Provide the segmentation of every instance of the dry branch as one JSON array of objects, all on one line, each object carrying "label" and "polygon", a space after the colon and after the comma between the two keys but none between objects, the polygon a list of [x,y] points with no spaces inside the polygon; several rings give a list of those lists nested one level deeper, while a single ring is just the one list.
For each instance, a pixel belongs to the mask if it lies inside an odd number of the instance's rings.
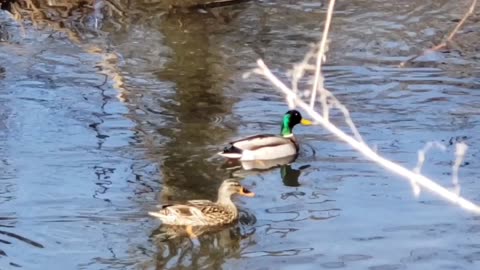
[{"label": "dry branch", "polygon": [[333,14],[334,7],[335,3],[335,0],[331,0],[329,3],[324,29],[322,36],[322,40],[321,40],[316,61],[316,67],[315,71],[314,84],[312,90],[310,102],[310,106],[313,107],[316,100],[316,94],[317,90],[320,94],[320,98],[322,106],[323,111],[323,115],[326,119],[330,119],[328,115],[329,111],[327,104],[327,98],[325,94],[324,95],[325,91],[318,91],[319,86],[323,87],[324,83],[324,76],[321,75],[321,71],[322,63],[325,59],[326,46],[328,39],[328,35]]},{"label": "dry branch", "polygon": [[443,198],[453,203],[455,203],[467,210],[480,214],[480,207],[468,200],[452,192],[438,184],[432,180],[420,174],[418,174],[379,155],[367,145],[365,143],[358,141],[335,126],[298,97],[282,82],[274,75],[271,72],[262,60],[258,60],[257,64],[259,68],[255,70],[255,72],[264,76],[275,86],[279,89],[286,95],[294,99],[298,106],[304,110],[314,119],[329,131],[339,138],[347,143],[352,147],[369,159],[377,163],[386,169],[406,178],[408,180],[413,180],[416,184],[433,192]]},{"label": "dry branch", "polygon": [[[458,173],[458,169],[463,159],[466,149],[466,145],[462,146],[457,146],[456,156],[456,160],[453,166],[453,173],[452,179],[457,188],[457,192],[453,192],[422,175],[420,171],[424,161],[425,152],[433,146],[439,146],[435,143],[431,143],[425,148],[419,152],[419,162],[416,169],[410,170],[400,165],[381,156],[364,142],[355,127],[347,108],[337,100],[331,92],[324,87],[323,83],[324,79],[321,69],[327,42],[329,25],[333,11],[333,5],[336,0],[330,0],[327,17],[328,22],[325,25],[326,29],[318,46],[318,51],[315,69],[314,86],[310,98],[310,105],[303,101],[297,92],[298,85],[294,85],[291,89],[276,77],[262,60],[257,61],[258,67],[254,71],[267,79],[277,88],[286,95],[287,102],[291,102],[298,106],[308,113],[312,118],[337,137],[348,144],[364,156],[380,165],[386,169],[403,177],[412,183],[412,185],[418,194],[420,191],[420,186],[431,191],[444,199],[456,204],[464,209],[475,213],[480,214],[480,206],[464,198],[459,195]],[[344,115],[346,121],[355,137],[350,136],[330,122],[326,111],[332,108],[340,108]],[[304,76],[311,67],[308,63],[312,54],[310,51],[300,64],[294,66],[292,74],[292,83],[297,84],[303,75]],[[319,91],[323,111],[323,115],[315,111],[316,91]],[[449,38],[453,38],[454,34],[450,34]]]}]

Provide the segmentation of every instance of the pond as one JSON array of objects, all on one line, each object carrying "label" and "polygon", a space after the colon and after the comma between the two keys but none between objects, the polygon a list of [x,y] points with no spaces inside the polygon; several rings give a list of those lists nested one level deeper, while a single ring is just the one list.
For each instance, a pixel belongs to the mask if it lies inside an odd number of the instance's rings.
[{"label": "pond", "polygon": [[[287,70],[302,59],[312,44],[320,39],[326,10],[324,1],[312,0],[250,1],[210,10],[168,11],[163,1],[128,1],[124,0],[68,6],[41,1],[33,18],[24,12],[15,19],[3,12],[0,24],[0,195],[0,269],[361,269],[382,270],[405,269],[477,269],[480,265],[480,218],[425,191],[416,199],[408,182],[370,162],[319,126],[295,128],[301,151],[297,160],[289,165],[265,170],[226,169],[223,159],[216,154],[230,140],[258,133],[279,133],[281,117],[288,109],[283,96],[260,76],[242,76],[256,66],[256,60],[261,58],[285,81]],[[447,151],[431,151],[422,172],[451,188],[451,170],[456,142],[466,142],[470,147],[459,172],[463,196],[480,204],[479,164],[480,150],[480,63],[478,13],[463,27],[449,50],[430,54],[401,69],[398,63],[442,41],[468,8],[469,2],[446,1],[370,1],[356,0],[337,2],[325,69],[326,85],[347,106],[366,141],[386,157],[412,169],[416,165],[417,151],[430,141],[444,142]],[[215,199],[218,186],[226,178],[236,178],[258,195],[254,198],[236,198],[242,214],[238,226],[200,236],[196,245],[184,237],[162,242],[156,236],[160,222],[146,214],[162,202],[192,199]],[[334,114],[331,120],[345,129],[341,116]]]}]

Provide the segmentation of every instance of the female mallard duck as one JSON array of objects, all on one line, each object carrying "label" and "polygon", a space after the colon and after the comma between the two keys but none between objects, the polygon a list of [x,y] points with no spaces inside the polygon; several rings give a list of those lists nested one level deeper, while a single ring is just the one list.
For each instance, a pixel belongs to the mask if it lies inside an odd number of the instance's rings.
[{"label": "female mallard duck", "polygon": [[312,125],[311,121],[302,118],[301,114],[295,110],[290,110],[284,115],[281,127],[281,136],[267,134],[257,135],[230,142],[229,146],[225,147],[224,151],[217,153],[220,155],[230,159],[239,159],[243,161],[279,159],[279,158],[296,155],[298,153],[299,147],[293,134],[293,127],[298,124],[307,125]]},{"label": "female mallard duck", "polygon": [[192,230],[192,226],[220,226],[232,223],[238,219],[238,211],[231,199],[232,195],[237,194],[249,197],[254,197],[255,194],[242,186],[238,181],[232,180],[225,180],[220,187],[218,191],[218,198],[216,202],[214,202],[207,200],[192,200],[182,204],[168,205],[164,205],[160,211],[156,212],[149,212],[150,215],[158,218],[165,224],[170,225],[187,226],[187,232],[191,238],[196,237]]}]

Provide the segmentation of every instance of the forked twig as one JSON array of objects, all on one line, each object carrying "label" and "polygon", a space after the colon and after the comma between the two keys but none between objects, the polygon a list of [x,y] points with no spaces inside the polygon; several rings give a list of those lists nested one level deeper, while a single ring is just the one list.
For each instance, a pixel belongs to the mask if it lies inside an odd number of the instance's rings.
[{"label": "forked twig", "polygon": [[459,174],[459,169],[464,159],[468,147],[465,143],[461,142],[456,144],[455,157],[456,157],[455,161],[452,166],[452,182],[454,186],[454,192],[458,195],[459,195],[461,190],[459,181],[458,172]]},{"label": "forked twig", "polygon": [[[418,174],[421,174],[421,170],[425,161],[426,157],[426,155],[430,149],[435,148],[445,151],[446,147],[442,144],[438,142],[428,142],[424,147],[424,148],[418,151],[418,153],[417,166],[412,171]],[[420,195],[420,188],[417,184],[415,180],[416,179],[410,179],[414,195],[417,197]]]}]

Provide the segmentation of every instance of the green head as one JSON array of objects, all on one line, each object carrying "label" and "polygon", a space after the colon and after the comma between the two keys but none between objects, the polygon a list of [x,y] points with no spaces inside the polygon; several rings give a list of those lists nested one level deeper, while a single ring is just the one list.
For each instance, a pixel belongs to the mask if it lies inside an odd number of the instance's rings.
[{"label": "green head", "polygon": [[302,118],[301,114],[296,110],[290,110],[284,115],[282,124],[281,129],[281,135],[285,137],[291,136],[293,133],[293,127],[298,124],[306,125],[310,125],[313,123],[310,121]]}]

